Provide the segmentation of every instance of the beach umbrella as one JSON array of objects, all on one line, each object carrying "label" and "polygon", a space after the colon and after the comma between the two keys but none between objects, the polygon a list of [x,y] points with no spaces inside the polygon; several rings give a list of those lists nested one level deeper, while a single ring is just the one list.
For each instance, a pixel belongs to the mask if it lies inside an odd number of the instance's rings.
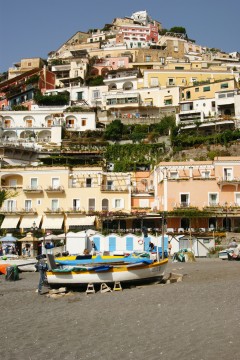
[{"label": "beach umbrella", "polygon": [[0,238],[0,241],[3,242],[16,242],[18,239],[10,234],[7,234],[7,235]]},{"label": "beach umbrella", "polygon": [[39,240],[38,238],[33,236],[32,233],[26,233],[28,234],[24,237],[20,239],[18,239],[18,241],[22,242],[26,241],[24,242],[30,242],[39,241]]}]

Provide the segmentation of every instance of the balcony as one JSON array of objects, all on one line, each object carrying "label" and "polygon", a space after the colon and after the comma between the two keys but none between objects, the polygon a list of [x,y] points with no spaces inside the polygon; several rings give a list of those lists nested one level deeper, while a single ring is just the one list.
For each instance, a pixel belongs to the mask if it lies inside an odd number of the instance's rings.
[{"label": "balcony", "polygon": [[153,194],[154,192],[154,187],[151,186],[151,187],[144,189],[140,189],[136,187],[133,187],[132,190],[132,195],[144,195],[142,194],[146,195]]},{"label": "balcony", "polygon": [[64,209],[60,208],[48,208],[43,212],[46,214],[62,214],[64,213]]},{"label": "balcony", "polygon": [[66,211],[65,209],[65,213],[72,214],[85,214],[86,212],[80,208],[78,207],[74,207],[70,208],[69,207]]},{"label": "balcony", "polygon": [[13,215],[22,214],[33,214],[31,215],[37,214],[37,210],[32,208],[19,208],[21,209],[14,207],[4,207],[0,209],[0,214],[5,215],[9,214]]},{"label": "balcony", "polygon": [[180,203],[175,203],[173,207],[175,209],[180,209],[191,208],[194,206],[192,205],[188,202],[182,202]]},{"label": "balcony", "polygon": [[22,189],[23,185],[17,185],[13,186],[15,185],[4,186],[6,185],[0,187],[1,190],[15,190]]},{"label": "balcony", "polygon": [[50,186],[46,189],[44,190],[48,193],[64,193],[65,191],[63,186]]},{"label": "balcony", "polygon": [[219,178],[217,182],[217,183],[220,187],[221,190],[223,186],[227,186],[231,185],[234,186],[236,191],[238,190],[238,186],[240,183],[240,178],[230,178],[224,177],[226,178]]},{"label": "balcony", "polygon": [[23,187],[23,191],[26,193],[42,193],[43,191],[42,187],[40,186],[36,186],[30,187],[32,186],[28,186],[24,188]]},{"label": "balcony", "polygon": [[170,177],[169,176],[168,181],[186,181],[190,179],[190,176],[179,176],[177,177]]},{"label": "balcony", "polygon": [[127,187],[125,186],[114,186],[102,185],[101,187],[101,191],[104,192],[127,192],[129,191]]}]

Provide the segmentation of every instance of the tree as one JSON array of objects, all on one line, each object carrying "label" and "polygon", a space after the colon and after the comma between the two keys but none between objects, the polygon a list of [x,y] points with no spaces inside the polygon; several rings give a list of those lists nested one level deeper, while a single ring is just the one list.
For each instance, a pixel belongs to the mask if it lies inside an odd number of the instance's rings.
[{"label": "tree", "polygon": [[186,29],[184,27],[178,26],[174,26],[176,27],[172,27],[169,31],[170,32],[182,34],[187,35]]},{"label": "tree", "polygon": [[120,140],[122,136],[123,130],[124,125],[122,124],[120,120],[116,119],[118,120],[115,120],[107,126],[105,131],[104,138],[110,140]]},{"label": "tree", "polygon": [[19,194],[17,193],[19,192],[10,190],[2,189],[0,191],[0,208],[1,208],[3,204],[6,200],[10,198],[15,197]]}]

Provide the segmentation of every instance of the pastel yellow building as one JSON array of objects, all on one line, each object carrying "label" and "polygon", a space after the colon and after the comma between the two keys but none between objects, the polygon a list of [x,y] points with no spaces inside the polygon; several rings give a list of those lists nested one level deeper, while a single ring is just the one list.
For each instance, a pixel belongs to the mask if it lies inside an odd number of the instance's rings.
[{"label": "pastel yellow building", "polygon": [[[152,87],[152,83],[158,83],[160,87],[182,86],[180,87],[192,86],[195,82],[212,81],[212,82],[220,80],[230,79],[234,79],[234,75],[230,71],[226,71],[222,70],[214,71],[209,70],[203,71],[202,69],[196,70],[185,70],[179,69],[171,70],[165,69],[167,70],[146,70],[144,73],[144,87]],[[178,67],[181,67],[180,63]]]},{"label": "pastel yellow building", "polygon": [[14,229],[16,228],[24,230],[31,229],[34,220],[38,228],[44,231],[53,229],[57,229],[65,231],[69,229],[96,225],[96,213],[101,212],[131,212],[131,204],[130,174],[125,173],[103,172],[101,167],[85,167],[79,168],[57,167],[26,167],[24,168],[15,168],[1,169],[0,173],[1,183],[1,189],[8,190],[11,196],[5,201],[0,210],[0,214],[5,215],[1,228],[4,229]]},{"label": "pastel yellow building", "polygon": [[200,82],[196,81],[193,86],[189,86],[184,88],[182,91],[182,100],[186,100],[190,99],[193,100],[208,98],[215,98],[215,93],[220,91],[227,90],[233,90],[237,88],[237,84],[234,78],[233,79],[232,76],[229,78],[219,80],[215,80],[211,79],[207,81]]}]

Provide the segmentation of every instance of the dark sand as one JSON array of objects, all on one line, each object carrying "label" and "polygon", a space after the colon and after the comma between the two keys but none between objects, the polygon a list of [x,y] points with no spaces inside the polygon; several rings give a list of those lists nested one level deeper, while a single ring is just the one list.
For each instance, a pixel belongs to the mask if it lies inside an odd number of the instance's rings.
[{"label": "dark sand", "polygon": [[5,281],[4,276],[0,276],[1,335],[0,340],[0,357],[5,360],[26,359],[42,360],[47,359],[96,359],[100,360],[129,359],[168,359],[191,360],[240,359],[240,288],[239,284],[240,262],[232,262],[215,259],[200,259],[193,263],[169,263],[167,272],[184,273],[183,282],[168,284],[152,284],[103,294],[99,293],[88,295],[84,292],[76,292],[72,295],[56,299],[48,298],[44,295],[40,296],[35,292],[38,281],[38,273],[20,273],[20,281],[12,282]]}]

